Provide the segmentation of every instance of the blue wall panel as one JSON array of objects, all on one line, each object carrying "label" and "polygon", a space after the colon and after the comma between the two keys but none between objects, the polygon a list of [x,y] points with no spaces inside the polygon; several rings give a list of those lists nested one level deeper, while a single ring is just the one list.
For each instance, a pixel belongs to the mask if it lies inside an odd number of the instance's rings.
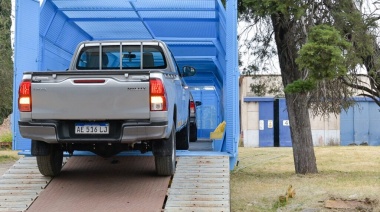
[{"label": "blue wall panel", "polygon": [[343,110],[342,111],[340,115],[340,136],[341,144],[342,146],[346,146],[353,143],[354,141],[354,133],[353,135],[354,129],[354,120],[353,122],[354,114],[354,110],[353,108],[349,108],[347,112]]},{"label": "blue wall panel", "polygon": [[368,111],[368,102],[359,102],[359,103],[358,107],[354,106],[354,137],[355,143],[359,144],[364,143],[368,143],[369,139],[369,124],[368,120],[369,116]]},{"label": "blue wall panel", "polygon": [[58,11],[51,1],[45,1],[45,2],[41,10],[40,27],[39,31],[40,37],[40,56],[41,60],[39,68],[40,71],[52,70],[63,71],[68,69],[71,59],[73,53],[78,43],[84,40],[91,40],[92,38],[85,32],[76,25],[68,20],[66,16],[61,12],[63,11]]},{"label": "blue wall panel", "polygon": [[380,131],[378,126],[380,122],[380,113],[379,106],[373,101],[369,99],[361,98],[356,98],[358,104],[350,108],[349,108],[347,112],[343,111],[340,116],[341,122],[341,132],[340,137],[341,141],[341,145],[347,145],[354,144],[358,145],[363,144],[367,144],[373,146],[380,146]]},{"label": "blue wall panel", "polygon": [[210,136],[210,132],[213,132],[220,122],[222,122],[221,117],[219,105],[220,101],[216,92],[216,90],[208,90],[198,89],[196,90],[191,90],[191,92],[195,101],[201,101],[202,105],[197,107],[197,120],[198,134],[198,138],[203,139],[208,139]]},{"label": "blue wall panel", "polygon": [[43,63],[41,63],[41,67],[38,69],[41,71],[53,70],[56,71],[64,71],[69,68],[70,60],[71,62],[72,53],[67,53],[69,52],[64,51],[52,43],[47,40],[46,40],[44,41],[43,41],[45,49],[42,52],[43,55],[42,58]]},{"label": "blue wall panel", "polygon": [[369,145],[374,146],[379,146],[380,144],[380,130],[379,126],[380,122],[380,107],[374,102],[369,102],[369,108],[368,106],[369,116]]},{"label": "blue wall panel", "polygon": [[279,146],[282,147],[290,147],[292,146],[292,142],[290,130],[288,113],[287,110],[286,101],[284,98],[280,98],[282,99],[279,99],[279,115],[278,113],[279,119]]},{"label": "blue wall panel", "polygon": [[15,60],[14,69],[13,109],[12,123],[13,135],[14,136],[13,143],[13,149],[18,150],[30,150],[30,140],[21,137],[18,127],[19,114],[17,106],[18,104],[18,86],[22,79],[22,73],[26,71],[33,71],[38,69],[38,57],[39,39],[38,34],[39,26],[38,28],[40,6],[38,1],[30,0],[16,0],[16,23],[15,40],[14,47],[15,45],[14,56]]},{"label": "blue wall panel", "polygon": [[274,145],[274,112],[273,101],[261,101],[263,102],[259,102],[259,146],[262,147],[273,147]]},{"label": "blue wall panel", "polygon": [[224,118],[226,122],[226,138],[225,136],[226,144],[226,152],[232,154],[230,158],[230,168],[234,167],[237,161],[238,155],[238,145],[240,137],[239,96],[239,82],[240,72],[238,66],[238,56],[237,33],[237,16],[238,18],[237,9],[237,0],[230,0],[226,2],[227,13],[226,18],[226,43],[225,47],[226,53],[226,66],[223,83],[223,89],[224,89],[222,102],[224,106],[223,110],[224,114]]}]

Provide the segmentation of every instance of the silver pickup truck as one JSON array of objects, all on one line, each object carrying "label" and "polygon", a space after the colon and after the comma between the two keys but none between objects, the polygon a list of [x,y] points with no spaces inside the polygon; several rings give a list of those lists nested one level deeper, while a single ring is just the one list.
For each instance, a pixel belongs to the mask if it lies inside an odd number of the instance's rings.
[{"label": "silver pickup truck", "polygon": [[62,167],[63,151],[73,155],[74,150],[89,151],[104,157],[109,157],[128,150],[138,150],[142,152],[152,151],[155,158],[156,171],[158,175],[173,175],[175,171],[176,149],[184,150],[189,148],[190,123],[189,116],[190,112],[190,94],[183,77],[193,76],[196,72],[192,66],[185,66],[180,70],[172,54],[164,42],[155,40],[148,41],[93,41],[83,42],[79,44],[73,56],[70,67],[67,71],[31,72],[25,72],[19,88],[18,104],[20,113],[19,129],[22,136],[31,139],[31,154],[37,158],[37,163],[41,174],[48,176],[54,176],[60,173]]}]

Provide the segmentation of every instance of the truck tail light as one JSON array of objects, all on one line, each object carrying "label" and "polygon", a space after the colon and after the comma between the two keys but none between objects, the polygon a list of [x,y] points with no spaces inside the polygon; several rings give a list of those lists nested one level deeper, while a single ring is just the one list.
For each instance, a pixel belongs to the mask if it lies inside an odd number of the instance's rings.
[{"label": "truck tail light", "polygon": [[195,113],[196,111],[196,109],[194,101],[190,101],[190,113]]},{"label": "truck tail light", "polygon": [[151,80],[150,78],[150,110],[153,111],[167,111],[166,93],[165,90],[164,86],[161,80],[159,79],[152,78]]},{"label": "truck tail light", "polygon": [[23,80],[20,85],[19,88],[18,107],[20,112],[31,112],[32,110],[31,90],[31,81],[29,80]]}]

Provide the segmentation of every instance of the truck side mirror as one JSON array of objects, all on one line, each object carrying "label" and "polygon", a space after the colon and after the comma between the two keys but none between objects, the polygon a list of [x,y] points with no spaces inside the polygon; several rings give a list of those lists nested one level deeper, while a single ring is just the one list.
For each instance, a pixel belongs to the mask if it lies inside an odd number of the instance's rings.
[{"label": "truck side mirror", "polygon": [[190,66],[184,66],[183,68],[182,75],[183,77],[194,76],[196,72],[195,68]]}]

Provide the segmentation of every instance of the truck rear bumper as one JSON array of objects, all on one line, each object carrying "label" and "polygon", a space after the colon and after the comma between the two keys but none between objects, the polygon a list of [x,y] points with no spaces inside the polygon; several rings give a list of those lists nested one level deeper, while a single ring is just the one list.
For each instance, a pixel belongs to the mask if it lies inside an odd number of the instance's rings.
[{"label": "truck rear bumper", "polygon": [[19,129],[22,136],[29,139],[43,141],[49,143],[132,143],[140,141],[161,139],[169,137],[168,122],[156,122],[152,123],[148,122],[127,122],[116,125],[118,129],[112,131],[107,135],[77,135],[70,129],[70,124],[63,124],[59,122],[27,122],[19,121]]}]

